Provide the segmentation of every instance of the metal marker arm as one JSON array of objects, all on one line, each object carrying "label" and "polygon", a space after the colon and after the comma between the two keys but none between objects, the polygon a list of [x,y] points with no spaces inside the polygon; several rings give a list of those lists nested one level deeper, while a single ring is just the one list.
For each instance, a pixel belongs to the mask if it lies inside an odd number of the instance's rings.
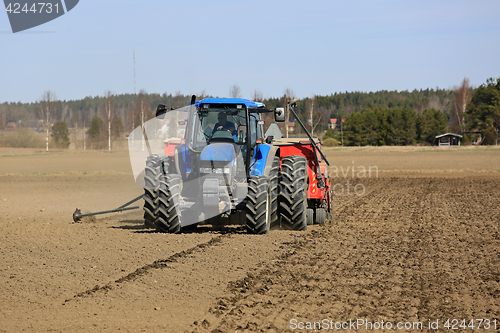
[{"label": "metal marker arm", "polygon": [[141,194],[141,195],[132,200],[117,208],[110,210],[91,213],[85,214],[81,214],[81,210],[77,208],[73,214],[73,218],[74,222],[80,222],[82,217],[91,216],[110,213],[126,211],[127,210],[132,210],[140,208],[139,206],[131,207],[126,207],[133,203],[143,198],[143,194]]},{"label": "metal marker arm", "polygon": [[291,105],[289,105],[289,108],[307,135],[310,140],[312,145],[316,148],[321,155],[323,159],[324,159],[328,166],[330,166],[330,164],[326,157],[319,148],[318,148],[311,135],[308,131],[305,126],[299,118],[293,109],[293,107],[294,103]]},{"label": "metal marker arm", "polygon": [[318,169],[317,168],[318,176],[318,187],[320,188],[324,188],[325,186],[325,181],[321,172],[321,168],[319,164],[319,161],[317,157],[316,150],[319,152],[329,167],[329,162],[326,157],[319,148],[318,148],[311,135],[308,131],[305,126],[294,111],[293,106],[296,103],[292,103],[289,107],[290,110],[293,114],[307,135],[313,147],[313,152],[316,164]]}]

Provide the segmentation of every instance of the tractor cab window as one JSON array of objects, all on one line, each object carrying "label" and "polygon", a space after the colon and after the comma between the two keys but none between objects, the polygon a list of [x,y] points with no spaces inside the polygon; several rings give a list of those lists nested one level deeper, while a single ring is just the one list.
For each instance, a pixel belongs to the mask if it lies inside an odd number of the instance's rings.
[{"label": "tractor cab window", "polygon": [[[226,138],[231,139],[235,144],[244,145],[247,143],[247,138],[248,134],[246,120],[246,111],[244,108],[238,109],[233,105],[230,107],[212,107],[206,110],[201,109],[198,113],[198,119],[195,130],[195,146],[200,147],[206,146],[208,144],[213,140],[220,138]],[[251,125],[249,129],[252,143],[255,143],[257,135],[257,129],[254,117],[251,117]]]},{"label": "tractor cab window", "polygon": [[193,138],[193,148],[197,150],[201,150],[206,146],[212,143],[219,142],[228,142],[236,144],[243,154],[244,159],[246,159],[246,151],[248,148],[248,142],[252,148],[260,137],[259,125],[257,123],[257,117],[253,114],[250,115],[250,124],[247,124],[247,108],[243,105],[236,105],[232,104],[222,105],[221,104],[208,106],[200,105],[196,115],[196,121],[193,125],[193,129],[195,134]]},{"label": "tractor cab window", "polygon": [[258,120],[259,120],[255,114],[251,114],[250,116],[251,132],[252,142],[251,140],[252,145],[256,144],[256,142],[257,140],[262,138],[262,126],[258,124]]},{"label": "tractor cab window", "polygon": [[236,126],[240,122],[238,115],[227,114],[229,112],[221,111],[218,112],[214,111],[199,114],[199,122],[197,140],[201,144],[210,143],[211,139],[224,138],[233,139],[234,142],[238,142]]}]

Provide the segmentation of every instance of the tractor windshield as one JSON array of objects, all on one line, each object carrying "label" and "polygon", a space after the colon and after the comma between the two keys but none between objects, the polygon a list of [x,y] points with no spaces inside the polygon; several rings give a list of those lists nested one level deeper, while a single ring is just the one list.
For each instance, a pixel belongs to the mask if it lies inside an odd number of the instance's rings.
[{"label": "tractor windshield", "polygon": [[[201,109],[198,113],[199,121],[196,122],[194,146],[204,146],[208,143],[219,138],[225,138],[232,139],[235,144],[244,145],[247,143],[248,137],[246,113],[246,109],[239,109],[226,107],[224,108],[217,107],[206,110]],[[250,139],[252,143],[255,143],[257,138],[256,126],[250,126]]]},{"label": "tractor windshield", "polygon": [[240,147],[245,164],[247,163],[247,149],[252,149],[261,137],[261,129],[258,123],[256,114],[250,114],[247,119],[247,108],[243,105],[215,105],[205,106],[203,103],[198,110],[196,116],[196,121],[192,122],[190,128],[193,134],[187,133],[187,141],[192,138],[192,146],[194,150],[200,151],[206,146],[215,142],[228,142],[236,144]]}]

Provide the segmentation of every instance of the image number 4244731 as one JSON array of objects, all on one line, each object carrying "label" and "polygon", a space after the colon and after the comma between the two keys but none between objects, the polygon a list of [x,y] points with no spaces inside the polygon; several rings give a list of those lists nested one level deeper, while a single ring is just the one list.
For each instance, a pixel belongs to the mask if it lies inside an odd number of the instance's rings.
[{"label": "image number 4244731", "polygon": [[79,0],[46,0],[43,2],[39,0],[19,1],[21,0],[4,0],[5,8],[9,18],[10,23],[13,33],[14,33],[32,28],[48,22],[61,16],[73,9],[78,4]]}]

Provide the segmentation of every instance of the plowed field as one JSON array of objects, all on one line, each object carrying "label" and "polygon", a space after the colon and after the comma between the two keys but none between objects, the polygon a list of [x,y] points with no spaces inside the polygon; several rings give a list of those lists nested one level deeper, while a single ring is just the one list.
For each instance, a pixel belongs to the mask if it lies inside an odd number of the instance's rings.
[{"label": "plowed field", "polygon": [[[458,319],[458,329],[464,318],[469,326],[472,319],[488,319],[490,330],[486,329],[486,322],[473,321],[474,331],[500,331],[500,150],[479,148],[441,149],[405,148],[328,149],[326,154],[337,170],[333,220],[324,226],[311,226],[304,232],[276,230],[265,236],[247,235],[242,227],[215,229],[205,225],[190,233],[175,235],[157,233],[143,227],[142,210],[83,220],[72,224],[72,212],[78,207],[84,212],[114,208],[141,194],[143,190],[134,185],[126,152],[56,152],[47,154],[31,150],[0,150],[0,332],[186,332],[267,332],[314,331],[314,321],[335,332],[336,324],[355,332],[353,323],[371,322],[373,326],[359,325],[356,331],[428,331],[429,324],[438,321],[437,331],[445,331],[446,319]],[[358,171],[372,166],[373,173],[362,178]],[[386,327],[375,329],[383,321]]]}]

